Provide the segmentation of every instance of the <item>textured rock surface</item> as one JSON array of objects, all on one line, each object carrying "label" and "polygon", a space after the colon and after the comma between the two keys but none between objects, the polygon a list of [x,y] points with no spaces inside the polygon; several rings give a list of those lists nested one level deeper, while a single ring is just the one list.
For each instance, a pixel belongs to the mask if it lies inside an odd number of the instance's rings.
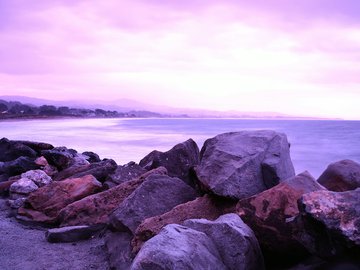
[{"label": "textured rock surface", "polygon": [[122,166],[118,166],[115,171],[106,178],[106,182],[104,184],[111,188],[112,187],[117,185],[131,180],[139,177],[147,171],[142,167],[134,162],[129,163]]},{"label": "textured rock surface", "polygon": [[10,193],[15,193],[27,195],[34,191],[38,189],[38,186],[31,180],[27,178],[21,178],[10,186]]},{"label": "textured rock surface", "polygon": [[275,261],[287,254],[283,260],[293,261],[297,259],[297,256],[301,257],[306,255],[307,253],[303,246],[293,236],[294,232],[298,229],[296,223],[292,222],[299,213],[297,201],[303,194],[310,192],[324,189],[308,172],[304,172],[294,177],[287,179],[276,186],[263,192],[246,199],[240,200],[237,205],[237,212],[241,217],[254,231],[262,247],[266,259]]},{"label": "textured rock surface", "polygon": [[190,139],[182,143],[178,144],[168,151],[166,152],[154,151],[149,154],[140,161],[139,165],[149,170],[160,166],[164,166],[168,171],[169,176],[177,177],[183,180],[187,183],[191,185],[193,181],[189,172],[190,168],[191,168],[199,163],[199,149],[196,143],[191,139]]},{"label": "textured rock surface", "polygon": [[336,162],[329,165],[319,178],[317,181],[329,190],[333,191],[337,191],[339,192],[344,191],[353,190],[360,187],[360,164],[354,161],[350,160],[343,160]]},{"label": "textured rock surface", "polygon": [[11,141],[3,137],[0,141],[0,161],[2,162],[11,161],[16,159],[20,157],[26,157],[35,158],[37,155],[36,151],[34,150],[30,147],[20,142],[16,141]]},{"label": "textured rock surface", "polygon": [[114,269],[129,269],[133,259],[132,252],[131,244],[130,244],[132,237],[131,233],[123,232],[109,232],[106,236],[105,240],[105,244],[107,252],[109,256],[109,265]]},{"label": "textured rock surface", "polygon": [[103,230],[105,226],[100,225],[96,225],[90,226],[83,225],[81,226],[71,226],[59,228],[50,229],[46,231],[45,236],[48,242],[56,243],[61,242],[74,242],[88,239],[92,237],[101,230]]},{"label": "textured rock surface", "polygon": [[77,153],[76,151],[72,149],[68,149],[65,147],[56,147],[50,150],[42,150],[41,155],[45,157],[49,164],[54,166],[58,169],[61,170],[65,169],[71,165],[72,160],[75,156]]},{"label": "textured rock surface", "polygon": [[8,177],[18,175],[25,172],[29,170],[33,170],[38,169],[41,167],[35,163],[33,158],[25,157],[20,157],[16,159],[11,161],[5,162],[0,162],[0,174],[6,174],[7,176]]},{"label": "textured rock surface", "polygon": [[351,255],[356,258],[360,258],[360,188],[355,190],[343,192],[335,192],[324,190],[314,192],[303,195],[299,202],[299,207],[301,211],[301,219],[305,227],[305,231],[299,235],[299,238],[312,254],[326,258],[336,256]]},{"label": "textured rock surface", "polygon": [[[73,202],[81,199],[87,196],[92,194],[101,188],[101,183],[96,180],[92,175],[88,175],[81,178],[74,178],[65,180],[58,182],[53,182],[45,186],[30,194],[27,200],[27,204],[30,211],[34,210],[43,214],[55,220],[60,210],[69,204]],[[26,215],[26,208],[21,213]]]},{"label": "textured rock surface", "polygon": [[28,179],[32,181],[39,187],[41,187],[50,183],[51,183],[52,180],[44,171],[40,170],[31,170],[21,174],[21,178],[23,178]]},{"label": "textured rock surface", "polygon": [[219,270],[223,269],[227,269],[221,260],[220,254],[212,241],[206,234],[180,225],[170,224],[163,228],[159,234],[146,242],[135,258],[130,269],[134,270],[147,269],[168,269],[186,270],[193,269],[215,269]]},{"label": "textured rock surface", "polygon": [[210,221],[205,219],[191,219],[184,222],[184,226],[191,228],[204,233],[212,240],[220,254],[222,260],[227,269],[239,270],[244,269],[251,269],[258,270],[265,269],[262,255],[259,244],[253,232],[241,219],[237,214],[227,214],[220,217],[214,221]]},{"label": "textured rock surface", "polygon": [[280,181],[288,178],[294,176],[294,169],[290,158],[289,149],[289,144],[285,134],[275,132],[273,131],[263,130],[261,131],[247,131],[227,133],[221,134],[213,138],[206,140],[200,154],[201,158],[200,165],[195,168],[196,174],[201,186],[205,191],[209,191],[220,196],[236,199],[242,199],[251,196],[275,185]]},{"label": "textured rock surface", "polygon": [[111,225],[118,230],[128,229],[133,233],[135,233],[136,228],[140,225],[142,221],[149,217],[165,213],[177,205],[195,199],[197,194],[192,188],[179,179],[163,175],[152,175],[143,183],[128,197],[121,203],[111,216]]},{"label": "textured rock surface", "polygon": [[165,226],[169,224],[182,224],[186,219],[205,218],[209,220],[213,220],[217,218],[221,215],[233,210],[236,203],[232,201],[228,201],[220,198],[215,198],[209,195],[205,195],[196,199],[177,206],[166,213],[145,219],[137,228],[135,234],[132,244],[135,252],[139,250],[144,242],[159,233],[160,230]]},{"label": "textured rock surface", "polygon": [[61,210],[58,217],[61,224],[61,226],[68,226],[86,224],[90,224],[109,223],[109,216],[119,205],[122,202],[139,186],[145,181],[147,177],[154,174],[161,175],[165,175],[167,172],[165,168],[160,167],[144,174],[138,178],[124,183],[105,191],[92,195],[70,204]]}]

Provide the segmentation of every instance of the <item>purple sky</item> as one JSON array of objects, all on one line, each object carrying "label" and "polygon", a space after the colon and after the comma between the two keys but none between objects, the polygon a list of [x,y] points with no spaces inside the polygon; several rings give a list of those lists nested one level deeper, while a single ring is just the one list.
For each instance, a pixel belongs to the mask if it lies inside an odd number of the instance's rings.
[{"label": "purple sky", "polygon": [[360,119],[360,0],[354,0],[251,0],[206,1],[196,0],[169,1],[151,0],[108,0],[104,1],[74,0],[0,0],[0,95],[20,95],[59,100],[66,99],[113,100],[121,98],[135,99],[142,102],[179,107],[249,111],[274,111],[296,115]]}]

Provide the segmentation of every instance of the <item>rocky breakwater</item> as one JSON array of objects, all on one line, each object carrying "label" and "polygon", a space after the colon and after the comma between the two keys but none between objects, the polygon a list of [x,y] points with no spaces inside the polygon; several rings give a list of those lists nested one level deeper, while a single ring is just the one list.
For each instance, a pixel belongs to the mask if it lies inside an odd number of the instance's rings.
[{"label": "rocky breakwater", "polygon": [[359,262],[360,232],[359,211],[360,193],[360,165],[353,161],[344,160],[331,164],[317,182],[308,171],[295,175],[290,156],[290,146],[285,134],[272,131],[243,131],[221,134],[207,140],[200,151],[195,142],[190,139],[177,145],[165,152],[153,151],[137,164],[133,162],[118,166],[115,161],[106,159],[102,160],[93,152],[78,153],[74,150],[42,143],[0,140],[0,192],[12,208],[13,214],[18,220],[31,226],[51,226],[44,235],[48,241],[57,243],[91,241],[86,239],[98,239],[104,243],[103,253],[107,253],[109,268],[114,269],[304,269],[324,269],[337,264],[348,267],[357,267]]}]

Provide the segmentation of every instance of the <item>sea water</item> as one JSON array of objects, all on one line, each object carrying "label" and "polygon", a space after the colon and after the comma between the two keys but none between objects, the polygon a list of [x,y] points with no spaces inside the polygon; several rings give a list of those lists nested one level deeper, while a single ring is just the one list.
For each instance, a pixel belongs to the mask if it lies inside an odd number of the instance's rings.
[{"label": "sea water", "polygon": [[191,138],[195,140],[200,148],[205,140],[221,133],[233,131],[268,129],[285,133],[291,145],[290,152],[297,173],[307,170],[315,177],[319,176],[328,164],[343,159],[350,159],[360,162],[360,121],[280,120],[226,119],[188,119],[164,118],[124,119],[72,119],[38,120],[9,120],[0,122],[0,137],[6,137],[13,140],[26,140],[47,142],[57,146],[64,146],[75,149],[80,152],[87,151],[92,151],[99,154],[101,158],[112,158],[119,164],[124,164],[130,161],[138,162],[147,154],[153,150],[167,151],[176,144]]}]

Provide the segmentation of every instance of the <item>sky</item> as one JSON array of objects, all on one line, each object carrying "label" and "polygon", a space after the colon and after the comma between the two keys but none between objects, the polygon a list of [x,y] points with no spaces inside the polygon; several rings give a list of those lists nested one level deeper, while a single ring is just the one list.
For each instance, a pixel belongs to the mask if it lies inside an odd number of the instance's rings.
[{"label": "sky", "polygon": [[75,100],[108,101],[116,103],[117,99],[131,99],[151,104],[187,108],[196,108],[225,111],[232,110],[252,112],[277,112],[300,116],[337,117],[347,119],[360,119],[360,1],[356,0],[206,0],[173,0],[109,0],[103,1],[81,0],[0,0],[0,95],[20,95],[55,100]]}]

